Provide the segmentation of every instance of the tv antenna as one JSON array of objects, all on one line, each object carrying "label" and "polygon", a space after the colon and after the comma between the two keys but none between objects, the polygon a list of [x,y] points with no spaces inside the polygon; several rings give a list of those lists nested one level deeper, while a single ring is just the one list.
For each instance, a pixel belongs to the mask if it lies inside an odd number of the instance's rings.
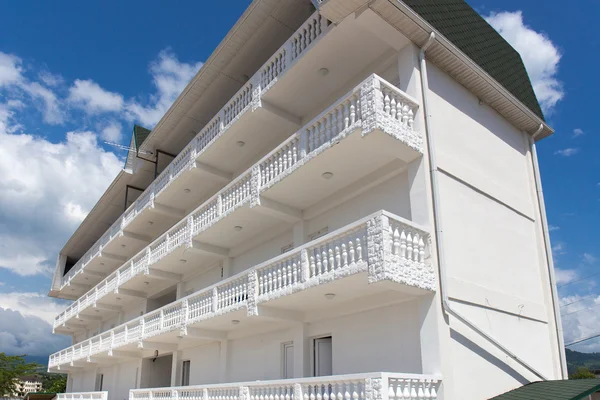
[{"label": "tv antenna", "polygon": [[145,155],[153,155],[153,153],[149,151],[147,151],[140,149],[139,150],[128,146],[126,146],[116,143],[106,141],[102,142],[107,145],[115,147],[121,150],[126,150],[129,152],[139,153]]}]

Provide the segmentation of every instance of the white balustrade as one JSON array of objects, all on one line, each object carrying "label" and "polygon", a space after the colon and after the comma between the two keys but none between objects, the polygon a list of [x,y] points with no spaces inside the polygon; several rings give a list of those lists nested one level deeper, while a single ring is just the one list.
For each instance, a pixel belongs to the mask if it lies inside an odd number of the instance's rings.
[{"label": "white balustrade", "polygon": [[271,82],[291,67],[294,61],[300,57],[314,42],[326,33],[331,23],[316,12],[285,43],[232,98],[181,152],[169,165],[93,246],[80,259],[63,277],[61,285],[61,290],[80,272],[91,259],[132,221],[140,213],[148,206],[152,204],[153,199],[197,159],[199,155],[218,137],[249,107],[254,100],[254,81],[265,91]]},{"label": "white balustrade", "polygon": [[276,263],[257,269],[258,285],[258,295],[261,296],[294,285],[302,280],[302,271],[301,258],[300,254],[296,254]]},{"label": "white balustrade", "polygon": [[[244,307],[251,313],[251,307],[270,300],[353,274],[369,271],[369,259],[367,255],[367,243],[380,239],[381,243],[373,245],[374,248],[382,248],[384,253],[391,255],[385,262],[404,268],[391,268],[390,270],[410,271],[414,266],[418,279],[400,283],[433,290],[434,273],[430,263],[428,249],[428,233],[413,223],[383,210],[256,266],[154,311],[50,356],[49,366],[52,367],[116,348],[176,329]],[[378,220],[380,228],[373,230],[368,228]],[[428,283],[427,287],[418,286],[418,280]]]},{"label": "white balustrade", "polygon": [[388,397],[388,400],[436,400],[442,380],[441,376],[433,375],[390,373],[381,372],[347,375],[339,375],[319,377],[266,381],[242,382],[233,384],[197,385],[192,386],[149,389],[136,389],[130,390],[130,400],[139,400],[272,400],[376,400]]},{"label": "white balustrade", "polygon": [[108,391],[99,391],[97,392],[83,392],[61,393],[56,394],[58,400],[108,400]]},{"label": "white balustrade", "polygon": [[[116,290],[121,285],[138,274],[146,272],[149,265],[156,263],[176,248],[189,242],[192,236],[197,235],[236,208],[248,203],[254,192],[258,193],[262,190],[266,190],[279,179],[299,167],[316,152],[322,151],[348,133],[360,127],[362,120],[361,92],[365,86],[381,86],[379,94],[383,100],[381,106],[382,114],[394,119],[399,128],[412,127],[412,117],[418,106],[406,95],[376,75],[372,75],[268,154],[257,163],[259,174],[258,180],[253,180],[253,167],[232,182],[175,226],[136,255],[84,296],[70,306],[55,319],[54,327],[60,326],[86,308],[94,304],[103,296]],[[362,235],[329,246],[333,247],[311,249],[309,257],[309,272],[311,277],[319,275],[366,260],[366,245],[363,231]],[[391,252],[394,256],[422,263],[425,256],[423,238],[413,231],[398,231],[394,229],[391,233],[393,241]],[[281,285],[285,286],[289,283],[287,267],[292,271],[292,278],[295,283],[294,272],[298,273],[298,265],[286,266],[286,278],[281,277]],[[392,103],[398,110],[398,104],[403,104],[401,110],[405,109],[406,104],[410,105],[409,110],[400,117],[392,109]],[[265,294],[271,290],[268,286],[263,286],[259,294]],[[268,285],[267,276],[260,275],[259,279]],[[207,132],[214,132],[213,124]],[[276,279],[271,285],[279,285]]]}]

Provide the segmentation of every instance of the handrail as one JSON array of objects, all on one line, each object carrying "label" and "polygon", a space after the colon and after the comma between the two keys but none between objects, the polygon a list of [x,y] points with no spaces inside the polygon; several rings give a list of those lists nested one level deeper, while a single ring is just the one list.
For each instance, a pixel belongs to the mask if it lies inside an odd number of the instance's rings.
[{"label": "handrail", "polygon": [[[362,94],[365,88],[378,85],[384,87],[386,91],[391,85],[374,73],[348,92],[281,144],[266,155],[194,210],[173,227],[144,248],[56,317],[54,324],[55,328],[109,292],[143,271],[147,273],[150,266],[181,245],[189,246],[193,236],[197,235],[238,207],[256,202],[260,192],[265,190],[311,159],[313,155],[323,151],[355,129],[360,128],[367,116],[362,114],[366,106],[362,104],[366,96]],[[398,113],[391,108],[390,104],[411,104],[414,100],[396,88],[392,96],[393,102],[387,100],[391,92],[380,92],[381,100],[378,111],[400,127],[411,130],[414,114],[418,106],[402,107]]]},{"label": "handrail", "polygon": [[[160,308],[63,350],[50,356],[50,367],[60,364],[62,354],[65,362],[115,348],[134,341],[141,341],[149,337],[178,328],[185,328],[187,324],[215,316],[225,311],[230,311],[246,306],[249,316],[253,314],[258,303],[287,294],[288,289],[301,290],[312,285],[321,285],[320,276],[331,273],[334,278],[339,271],[345,271],[339,277],[367,271],[369,262],[380,263],[379,259],[368,259],[368,248],[380,247],[382,257],[389,253],[389,263],[401,263],[406,266],[414,266],[423,276],[422,281],[428,285],[425,289],[432,290],[434,286],[432,269],[428,260],[428,233],[412,222],[382,210],[338,229],[326,235],[266,261]],[[293,272],[288,264],[280,262],[293,258],[300,261]],[[418,278],[404,284],[416,286]],[[368,228],[377,223],[378,229]],[[115,337],[122,334],[119,338],[116,342]],[[374,244],[382,240],[381,245]]]},{"label": "handrail", "polygon": [[[241,87],[221,109],[199,132],[169,164],[161,173],[123,213],[107,231],[101,236],[69,271],[62,277],[60,290],[62,290],[78,272],[82,270],[103,246],[115,236],[113,230],[117,233],[123,229],[140,213],[147,207],[153,204],[153,200],[184,170],[189,163],[182,160],[189,158],[193,161],[215,141],[236,119],[240,115],[250,107],[254,107],[253,103],[258,100],[255,96],[267,90],[277,77],[289,69],[301,55],[328,31],[331,23],[316,11],[275,53],[272,57],[263,64],[246,84]],[[274,60],[280,62],[274,64]]]}]

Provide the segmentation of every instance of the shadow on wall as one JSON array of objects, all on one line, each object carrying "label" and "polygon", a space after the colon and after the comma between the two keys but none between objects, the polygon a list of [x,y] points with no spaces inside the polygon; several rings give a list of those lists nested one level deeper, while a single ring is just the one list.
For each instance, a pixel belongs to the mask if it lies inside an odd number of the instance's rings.
[{"label": "shadow on wall", "polygon": [[510,376],[523,385],[530,383],[530,380],[525,377],[503,361],[490,353],[466,337],[454,330],[450,329],[451,335],[450,333],[451,338],[462,345],[469,350],[469,351],[478,355]]}]

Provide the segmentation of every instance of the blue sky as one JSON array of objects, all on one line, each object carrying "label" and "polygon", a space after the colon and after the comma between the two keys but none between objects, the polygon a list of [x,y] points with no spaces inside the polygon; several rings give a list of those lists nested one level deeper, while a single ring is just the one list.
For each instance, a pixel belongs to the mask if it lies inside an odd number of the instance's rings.
[{"label": "blue sky", "polygon": [[[103,145],[103,141],[126,142],[134,122],[152,127],[236,21],[250,1],[207,2],[187,1],[162,2],[156,1],[63,2],[13,3],[5,5],[0,16],[0,321],[8,322],[0,327],[0,351],[44,355],[68,345],[69,338],[49,335],[49,322],[67,303],[46,298],[58,251],[122,166],[124,153]],[[582,310],[563,317],[567,342],[599,332],[600,303],[600,251],[595,227],[599,225],[600,179],[598,172],[600,140],[594,122],[598,82],[595,69],[599,57],[600,38],[594,31],[595,17],[600,14],[600,4],[589,0],[569,8],[559,1],[548,1],[541,10],[538,2],[506,0],[468,0],[469,4],[492,23],[522,54],[555,135],[542,141],[538,147],[548,215],[564,313]],[[589,341],[575,348],[586,351],[600,350],[600,341]]]}]

